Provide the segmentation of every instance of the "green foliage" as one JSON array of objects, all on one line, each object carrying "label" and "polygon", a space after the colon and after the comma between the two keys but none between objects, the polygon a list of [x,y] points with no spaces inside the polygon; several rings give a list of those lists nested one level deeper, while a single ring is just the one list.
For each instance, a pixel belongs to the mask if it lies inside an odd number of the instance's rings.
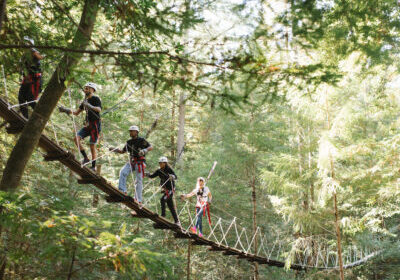
[{"label": "green foliage", "polygon": [[[177,130],[178,96],[185,93],[186,101],[184,162],[174,167],[178,176],[177,195],[191,191],[198,176],[207,176],[212,163],[217,160],[217,168],[208,184],[213,194],[212,213],[229,220],[235,216],[242,226],[252,229],[252,178],[256,178],[257,224],[267,235],[267,241],[284,240],[289,245],[281,253],[288,264],[295,262],[296,254],[304,253],[315,245],[324,245],[333,254],[336,250],[332,194],[337,192],[342,240],[345,254],[351,246],[383,251],[379,256],[359,267],[346,270],[346,279],[398,279],[400,194],[398,178],[399,122],[397,37],[399,25],[397,1],[322,1],[290,1],[274,22],[270,20],[280,12],[270,13],[266,1],[251,1],[237,5],[220,1],[177,1],[103,1],[89,49],[146,53],[127,55],[85,55],[66,83],[71,90],[71,103],[67,92],[60,103],[77,108],[82,99],[81,87],[89,80],[98,83],[103,105],[102,139],[99,144],[101,174],[116,186],[120,169],[127,159],[124,155],[106,154],[109,146],[121,147],[129,137],[127,130],[130,125],[138,123],[144,136],[157,119],[157,124],[147,140],[156,148],[147,155],[147,169],[154,172],[159,156],[166,155],[174,162]],[[72,279],[183,279],[186,275],[187,242],[174,240],[168,233],[154,230],[148,222],[132,220],[126,208],[107,204],[101,199],[98,208],[92,207],[93,188],[76,184],[76,177],[58,163],[44,163],[39,151],[32,158],[23,178],[21,189],[14,194],[1,193],[1,254],[7,258],[5,275],[12,279],[65,279],[72,272]],[[29,35],[39,45],[67,47],[73,38],[82,7],[81,1],[15,1],[7,1],[7,18],[0,37],[3,44],[22,44],[22,36]],[[192,274],[195,279],[250,279],[253,269],[247,262],[209,252],[203,248],[192,248]],[[44,133],[56,140],[66,149],[74,152],[72,119],[55,112]],[[23,50],[1,49],[0,58],[5,67],[10,103],[17,103],[19,60]],[[279,268],[260,266],[260,278],[293,279],[337,279],[337,271],[311,271],[296,273]],[[63,53],[52,49],[39,49],[46,57],[42,62],[45,84]],[[7,135],[2,126],[0,136],[0,170],[2,170],[17,136]],[[236,29],[232,32],[223,21],[225,16]],[[130,177],[128,193],[133,194],[133,183]],[[76,124],[80,127],[83,117],[76,117]]]}]

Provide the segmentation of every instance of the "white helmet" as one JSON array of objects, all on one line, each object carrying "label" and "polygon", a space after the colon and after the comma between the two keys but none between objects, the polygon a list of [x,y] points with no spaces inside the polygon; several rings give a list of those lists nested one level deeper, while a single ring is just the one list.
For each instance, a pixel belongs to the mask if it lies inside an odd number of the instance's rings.
[{"label": "white helmet", "polygon": [[24,40],[28,42],[32,45],[34,45],[34,40],[27,36],[24,36]]},{"label": "white helmet", "polygon": [[167,157],[163,156],[161,157],[160,157],[158,162],[161,163],[163,162],[168,163],[168,161]]},{"label": "white helmet", "polygon": [[94,89],[94,91],[97,91],[97,85],[95,83],[89,82],[85,84],[85,87],[89,87]]},{"label": "white helmet", "polygon": [[139,130],[138,126],[132,125],[134,126],[130,126],[129,129],[129,131],[135,131],[135,129],[138,133],[139,131]]}]

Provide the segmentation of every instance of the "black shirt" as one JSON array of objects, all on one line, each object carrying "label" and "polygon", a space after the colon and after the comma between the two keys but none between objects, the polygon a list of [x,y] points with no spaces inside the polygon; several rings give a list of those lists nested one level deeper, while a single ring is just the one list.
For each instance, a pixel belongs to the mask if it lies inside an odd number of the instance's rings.
[{"label": "black shirt", "polygon": [[[100,113],[90,109],[91,108],[87,108],[87,109],[86,121],[93,122],[99,120],[100,120]],[[102,108],[100,97],[92,95],[87,101],[88,103],[93,106]],[[85,110],[85,108],[83,105],[83,103],[81,103],[79,107],[80,110]]]},{"label": "black shirt", "polygon": [[[163,187],[169,190],[171,190],[175,187],[175,183],[174,180],[168,180],[169,179],[169,174],[171,174],[175,176],[175,179],[177,179],[177,177],[172,169],[168,166],[167,166],[163,169],[159,168],[161,169],[156,170],[153,174],[149,175],[150,178],[159,177],[160,177],[160,186],[161,186],[165,183],[165,184]],[[164,182],[168,181],[167,180],[169,181],[167,183]]]},{"label": "black shirt", "polygon": [[23,64],[27,72],[27,73],[24,72],[24,77],[27,74],[31,74],[41,73],[41,67],[40,60],[34,56],[34,53],[39,51],[33,48],[29,50],[29,54],[28,51],[26,51],[23,57]]},{"label": "black shirt", "polygon": [[139,153],[140,150],[143,149],[150,147],[150,145],[144,138],[138,137],[137,138],[128,140],[126,144],[123,149],[123,153],[124,152],[128,151],[132,160],[133,157],[139,158],[137,157],[140,157],[138,153]]}]

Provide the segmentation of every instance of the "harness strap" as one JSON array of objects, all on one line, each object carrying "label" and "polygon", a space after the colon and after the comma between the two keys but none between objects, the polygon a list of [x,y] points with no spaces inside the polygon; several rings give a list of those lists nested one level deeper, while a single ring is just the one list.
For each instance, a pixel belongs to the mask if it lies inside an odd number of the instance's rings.
[{"label": "harness strap", "polygon": [[206,216],[206,212],[207,212],[208,220],[209,224],[211,225],[210,207],[209,203],[207,201],[206,204],[201,207],[195,207],[201,210],[200,211],[203,209],[203,216]]},{"label": "harness strap", "polygon": [[[95,135],[97,140],[98,136],[99,138],[98,124],[98,120],[96,120],[92,122],[89,122],[89,131],[92,137],[92,139],[95,139]],[[95,134],[96,132],[96,135]]]},{"label": "harness strap", "polygon": [[136,163],[137,167],[138,165],[138,172],[143,174],[142,175],[144,178],[145,169],[146,165],[144,163],[145,157],[143,156],[139,157],[133,157],[133,164],[131,159],[131,165],[133,169]]}]

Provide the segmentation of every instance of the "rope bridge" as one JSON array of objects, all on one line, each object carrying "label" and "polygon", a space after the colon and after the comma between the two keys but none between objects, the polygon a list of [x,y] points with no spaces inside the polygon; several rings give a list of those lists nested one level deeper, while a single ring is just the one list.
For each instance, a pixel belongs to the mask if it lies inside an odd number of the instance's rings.
[{"label": "rope bridge", "polygon": [[[203,230],[204,236],[200,236],[194,233],[190,229],[195,223],[197,217],[190,208],[188,201],[178,207],[177,212],[182,227],[173,223],[157,214],[159,198],[156,194],[160,193],[160,188],[153,179],[144,186],[144,202],[140,206],[130,195],[125,195],[104,178],[80,163],[71,152],[61,147],[53,121],[49,121],[50,127],[46,127],[46,131],[54,131],[54,141],[48,136],[42,134],[39,141],[39,146],[43,151],[44,161],[59,161],[79,176],[78,184],[91,184],[108,195],[116,198],[129,208],[136,212],[135,217],[152,220],[154,229],[172,230],[175,238],[192,240],[192,244],[197,245],[208,246],[210,251],[219,251],[228,256],[230,255],[253,262],[279,267],[286,267],[295,270],[318,269],[322,270],[331,269],[338,269],[339,262],[336,244],[329,243],[323,236],[319,237],[314,236],[289,239],[290,235],[284,235],[277,232],[265,232],[259,227],[253,232],[249,232],[247,228],[240,225],[237,217],[231,216],[231,220],[212,215],[213,224],[204,221],[209,227]],[[382,252],[380,249],[375,247],[368,247],[360,248],[353,245],[343,247],[343,255],[344,269],[360,265]],[[20,129],[6,131],[10,133],[17,133],[21,131],[27,120],[14,109],[17,105],[11,105],[4,99],[0,97],[0,116],[7,122]]]}]

